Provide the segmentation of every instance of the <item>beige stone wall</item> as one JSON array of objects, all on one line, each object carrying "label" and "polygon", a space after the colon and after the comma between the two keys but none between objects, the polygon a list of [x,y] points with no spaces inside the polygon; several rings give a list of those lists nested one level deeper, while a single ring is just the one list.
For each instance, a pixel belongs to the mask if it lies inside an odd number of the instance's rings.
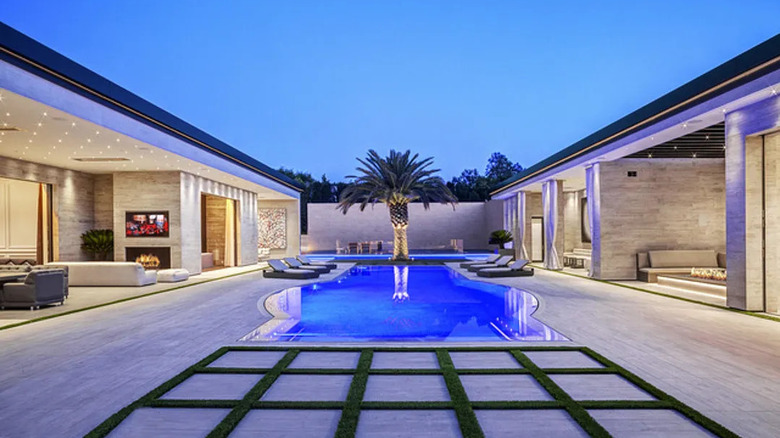
[{"label": "beige stone wall", "polygon": [[[93,209],[94,219],[94,227],[100,229],[113,229],[114,224],[113,211],[113,174],[99,174],[94,176],[94,205]],[[119,231],[122,232],[121,228]]]},{"label": "beige stone wall", "polygon": [[[654,249],[711,249],[719,251],[725,251],[725,169],[724,160],[714,159],[624,159],[601,163],[601,270],[599,279],[636,279],[635,253]],[[637,171],[637,177],[626,177],[629,170]]]},{"label": "beige stone wall", "polygon": [[65,261],[74,261],[87,260],[88,256],[81,251],[80,235],[94,226],[93,208],[94,198],[94,180],[92,175],[74,171],[18,160],[2,157],[0,161],[0,177],[51,184],[52,188],[53,219],[54,225],[54,260]]},{"label": "beige stone wall", "polygon": [[565,192],[563,197],[564,207],[564,233],[565,237],[564,242],[564,251],[569,252],[576,248],[582,248],[591,249],[591,242],[582,242],[581,205],[581,201],[585,196],[585,190],[570,192]]},{"label": "beige stone wall", "polygon": [[[257,208],[284,208],[286,211],[286,225],[287,247],[283,249],[272,249],[270,253],[270,258],[280,258],[294,256],[301,253],[300,215],[300,205],[299,200],[281,201],[283,200],[261,200],[257,200]],[[311,235],[312,218],[309,215],[309,234]],[[257,224],[255,224],[255,247],[257,247]],[[310,215],[312,210],[309,210]]]},{"label": "beige stone wall", "polygon": [[[503,227],[503,200],[486,202],[460,203],[453,209],[451,205],[432,204],[427,212],[420,203],[409,204],[410,225],[407,229],[410,249],[450,249],[450,239],[463,239],[465,250],[482,250],[495,249],[488,242],[490,232]],[[393,238],[387,207],[383,204],[368,207],[362,212],[356,207],[351,208],[345,216],[336,208],[336,204],[308,204],[309,227],[307,239],[310,251],[334,251],[338,240],[344,247],[349,242],[372,241],[381,240],[385,242],[392,242]]]},{"label": "beige stone wall", "polygon": [[[165,246],[171,248],[171,267],[182,267],[182,214],[180,206],[180,181],[179,172],[170,171],[168,172],[119,172],[113,174],[113,220],[115,235],[114,259],[118,261],[125,261],[125,247],[146,247]],[[169,216],[169,237],[125,237],[126,212],[145,212],[167,211]],[[195,235],[199,244],[200,238],[199,233]],[[199,223],[199,212],[196,219]]]},{"label": "beige stone wall", "polygon": [[765,258],[764,262],[766,267],[765,278],[765,289],[766,293],[765,304],[767,312],[780,313],[780,272],[777,268],[780,264],[780,132],[764,136],[764,173],[765,215],[766,219],[765,232]]}]

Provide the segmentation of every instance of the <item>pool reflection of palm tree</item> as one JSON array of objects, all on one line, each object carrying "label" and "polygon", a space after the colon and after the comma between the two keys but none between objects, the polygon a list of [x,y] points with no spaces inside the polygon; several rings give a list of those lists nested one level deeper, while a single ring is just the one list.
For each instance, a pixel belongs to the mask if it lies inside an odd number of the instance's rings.
[{"label": "pool reflection of palm tree", "polygon": [[408,270],[408,266],[394,266],[394,286],[393,301],[397,303],[405,301],[409,299],[408,288],[408,277],[409,273]]}]

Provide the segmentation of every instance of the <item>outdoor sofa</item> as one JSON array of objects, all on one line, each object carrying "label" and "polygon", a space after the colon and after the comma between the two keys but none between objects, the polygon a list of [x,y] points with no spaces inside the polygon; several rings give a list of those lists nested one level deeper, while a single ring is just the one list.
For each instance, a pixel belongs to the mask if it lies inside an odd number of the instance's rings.
[{"label": "outdoor sofa", "polygon": [[271,259],[267,262],[271,270],[263,271],[263,276],[266,278],[300,279],[309,279],[316,278],[320,275],[313,270],[293,268],[290,267],[280,260],[276,259]]},{"label": "outdoor sofa", "polygon": [[5,283],[0,291],[0,310],[9,307],[28,307],[32,310],[38,308],[42,305],[59,303],[63,304],[65,299],[63,286],[64,278],[63,270],[36,270],[28,273],[23,282],[15,282]]},{"label": "outdoor sofa", "polygon": [[505,267],[509,265],[514,258],[511,256],[502,256],[494,263],[490,263],[476,264],[468,266],[467,269],[470,272],[477,272],[482,269],[489,268],[501,267]]},{"label": "outdoor sofa", "polygon": [[474,261],[464,262],[460,263],[459,267],[465,269],[466,269],[470,266],[480,264],[492,264],[496,262],[501,256],[500,254],[492,254],[484,260],[478,261]]},{"label": "outdoor sofa", "polygon": [[315,262],[311,261],[308,257],[300,254],[297,258],[303,265],[304,268],[311,266],[320,266],[325,267],[329,269],[337,269],[338,265],[336,263],[320,262]]},{"label": "outdoor sofa", "polygon": [[69,295],[69,272],[67,267],[53,267],[49,265],[40,265],[24,263],[22,264],[8,264],[0,265],[0,272],[29,272],[36,271],[57,270],[63,272],[63,294],[66,299]]},{"label": "outdoor sofa", "polygon": [[69,274],[69,285],[74,286],[100,286],[109,287],[132,286],[138,287],[157,283],[157,272],[152,270],[146,271],[140,263],[130,262],[55,262],[44,266],[52,268],[57,267],[67,267]]},{"label": "outdoor sofa", "polygon": [[323,274],[328,273],[332,270],[330,268],[323,266],[317,266],[309,265],[305,266],[299,261],[293,257],[289,257],[282,260],[292,268],[312,270],[318,273]]},{"label": "outdoor sofa", "polygon": [[726,258],[724,253],[719,253],[713,250],[656,250],[641,253],[637,253],[637,276],[638,280],[652,283],[657,282],[657,275],[678,275],[689,274],[692,268],[726,268]]},{"label": "outdoor sofa", "polygon": [[514,277],[533,276],[534,272],[533,268],[525,268],[529,261],[527,260],[520,259],[505,267],[484,268],[477,271],[477,275],[481,277]]}]

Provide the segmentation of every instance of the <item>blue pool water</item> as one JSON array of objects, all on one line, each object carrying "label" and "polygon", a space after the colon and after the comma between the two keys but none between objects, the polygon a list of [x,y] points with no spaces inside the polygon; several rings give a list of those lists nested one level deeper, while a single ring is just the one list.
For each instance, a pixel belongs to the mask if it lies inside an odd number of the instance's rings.
[{"label": "blue pool water", "polygon": [[[438,253],[434,252],[430,253],[413,253],[410,254],[410,258],[415,260],[481,260],[486,258],[492,253]],[[337,261],[341,259],[348,260],[390,260],[393,254],[345,254],[321,253],[319,254],[309,254],[308,257],[314,261],[326,261],[333,260]]]},{"label": "blue pool water", "polygon": [[538,303],[533,295],[518,289],[470,280],[444,266],[356,266],[333,281],[286,289],[269,297],[264,306],[276,317],[241,339],[249,341],[316,341],[339,342],[366,341],[545,341],[567,340],[563,336],[532,317]]}]

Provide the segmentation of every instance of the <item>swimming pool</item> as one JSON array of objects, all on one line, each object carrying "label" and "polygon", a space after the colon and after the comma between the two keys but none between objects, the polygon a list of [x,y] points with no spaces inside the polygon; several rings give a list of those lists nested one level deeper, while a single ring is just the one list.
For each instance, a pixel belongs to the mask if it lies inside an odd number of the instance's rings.
[{"label": "swimming pool", "polygon": [[[484,252],[478,253],[452,253],[432,252],[428,253],[412,252],[409,257],[414,260],[442,260],[446,261],[467,260],[482,260],[493,254]],[[315,261],[344,260],[390,260],[393,254],[346,254],[324,253],[307,254],[310,259]]]},{"label": "swimming pool", "polygon": [[355,266],[333,281],[286,289],[269,297],[263,305],[275,318],[243,337],[242,341],[304,341],[327,342],[383,341],[566,341],[565,337],[531,316],[539,304],[532,294],[518,289],[470,280],[446,266]]}]

